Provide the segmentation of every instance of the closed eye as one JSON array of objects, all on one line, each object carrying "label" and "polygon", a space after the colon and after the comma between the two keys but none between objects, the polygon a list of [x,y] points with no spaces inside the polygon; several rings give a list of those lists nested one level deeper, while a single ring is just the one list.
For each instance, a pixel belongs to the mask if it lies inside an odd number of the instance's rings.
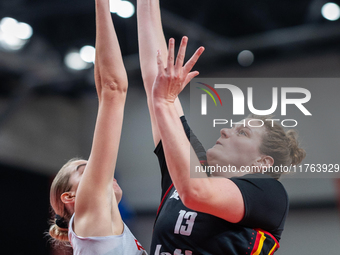
[{"label": "closed eye", "polygon": [[85,169],[86,164],[82,164],[80,165],[76,168],[76,172],[77,170],[80,174],[84,174],[83,173]]}]

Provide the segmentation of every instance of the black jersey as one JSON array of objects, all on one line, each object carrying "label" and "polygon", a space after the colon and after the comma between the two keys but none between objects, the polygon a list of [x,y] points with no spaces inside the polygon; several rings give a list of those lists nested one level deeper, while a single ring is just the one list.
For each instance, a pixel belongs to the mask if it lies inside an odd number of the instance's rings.
[{"label": "black jersey", "polygon": [[[151,248],[151,255],[191,255],[195,254],[228,255],[256,255],[273,254],[279,246],[278,240],[280,239],[288,209],[288,197],[285,190],[280,182],[270,177],[263,178],[264,176],[260,174],[254,174],[230,178],[238,186],[242,193],[245,205],[245,216],[240,222],[236,224],[228,222],[215,216],[195,211],[185,207],[173,185],[167,167],[161,141],[156,148],[155,152],[158,157],[162,175],[162,200],[158,210],[153,232]],[[181,118],[187,136],[190,136],[191,143],[201,162],[205,163],[206,159],[203,147],[192,133],[184,117]]]}]

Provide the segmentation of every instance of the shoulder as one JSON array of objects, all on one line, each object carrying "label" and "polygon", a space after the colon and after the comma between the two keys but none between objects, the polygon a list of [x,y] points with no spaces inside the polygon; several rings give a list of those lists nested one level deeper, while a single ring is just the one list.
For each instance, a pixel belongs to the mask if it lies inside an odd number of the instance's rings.
[{"label": "shoulder", "polygon": [[276,179],[271,177],[271,176],[263,174],[249,174],[239,177],[233,177],[229,179],[234,182],[240,189],[251,188],[255,188],[262,191],[269,191],[275,189],[276,191],[280,191],[284,193],[286,193],[285,189],[281,182]]},{"label": "shoulder", "polygon": [[282,210],[288,207],[288,195],[284,187],[281,182],[276,179],[264,174],[248,174],[241,177],[230,178],[231,181],[235,183],[235,184],[241,192],[246,206],[250,203],[254,203],[254,201],[271,205],[276,208],[282,208]]},{"label": "shoulder", "polygon": [[230,178],[237,185],[241,192],[243,197],[245,209],[244,218],[239,223],[245,226],[255,228],[260,228],[268,231],[275,235],[279,239],[281,234],[289,206],[289,202],[287,193],[281,182],[267,175],[259,174],[250,174],[240,177]]}]

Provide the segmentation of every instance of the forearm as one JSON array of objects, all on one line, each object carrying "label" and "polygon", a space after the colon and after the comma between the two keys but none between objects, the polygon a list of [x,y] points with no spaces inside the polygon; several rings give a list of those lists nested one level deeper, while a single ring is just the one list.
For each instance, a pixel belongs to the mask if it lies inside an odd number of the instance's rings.
[{"label": "forearm", "polygon": [[159,0],[137,0],[137,13],[138,35],[139,51],[141,70],[144,84],[147,96],[150,97],[153,83],[155,78],[157,74],[157,64],[156,62],[157,50],[161,50],[163,53],[163,60],[165,61],[167,53],[167,48],[162,27]]},{"label": "forearm", "polygon": [[[184,204],[189,200],[197,200],[204,197],[204,192],[210,184],[208,178],[191,178],[190,173],[190,168],[193,172],[196,166],[200,166],[199,160],[191,150],[191,145],[186,135],[174,105],[167,103],[155,101],[154,105],[154,109],[161,138],[168,169],[172,180]],[[195,175],[195,177],[206,177],[205,173],[201,172]]]},{"label": "forearm", "polygon": [[95,72],[95,78],[99,99],[101,99],[102,90],[119,90],[126,91],[127,87],[127,77],[116,33],[114,27],[109,9],[109,0],[96,0],[96,49]]},{"label": "forearm", "polygon": [[139,54],[141,71],[145,90],[147,98],[147,102],[150,115],[153,139],[155,146],[159,143],[160,138],[154,114],[153,108],[152,95],[151,97],[153,83],[157,74],[157,67],[156,58],[157,50],[164,51],[165,57],[166,55],[167,49],[162,27],[160,13],[159,0],[137,0],[137,18],[138,34]]},{"label": "forearm", "polygon": [[[155,116],[153,110],[152,87],[158,72],[156,58],[158,49],[162,52],[162,58],[165,63],[167,56],[167,47],[162,26],[160,9],[159,0],[137,0],[137,13],[138,35],[139,51],[140,63],[143,81],[147,97],[147,101],[150,114],[151,123],[154,143],[157,145],[160,139]],[[179,117],[183,115],[183,110],[178,97],[175,103]]]}]

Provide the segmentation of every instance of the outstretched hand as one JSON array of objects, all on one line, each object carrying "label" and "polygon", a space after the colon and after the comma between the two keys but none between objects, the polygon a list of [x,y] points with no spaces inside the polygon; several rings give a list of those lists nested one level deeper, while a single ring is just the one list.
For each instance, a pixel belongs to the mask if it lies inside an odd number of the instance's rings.
[{"label": "outstretched hand", "polygon": [[179,94],[190,81],[200,73],[197,71],[191,71],[193,67],[203,52],[205,47],[199,47],[196,51],[188,61],[183,66],[185,55],[188,39],[185,35],[182,39],[179,50],[177,56],[176,61],[174,61],[174,47],[175,41],[172,37],[169,41],[169,45],[167,63],[167,68],[165,68],[161,57],[161,52],[158,50],[157,59],[158,73],[153,86],[153,93],[152,93],[154,101],[161,101],[170,103],[174,103]]}]

